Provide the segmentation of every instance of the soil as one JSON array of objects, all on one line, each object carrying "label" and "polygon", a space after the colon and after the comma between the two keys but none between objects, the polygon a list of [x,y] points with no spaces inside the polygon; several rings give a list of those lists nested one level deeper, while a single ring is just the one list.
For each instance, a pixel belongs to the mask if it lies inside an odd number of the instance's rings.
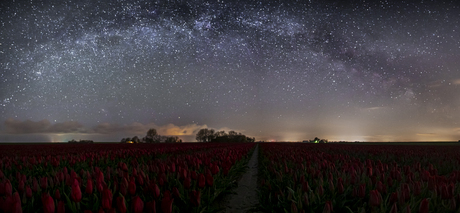
[{"label": "soil", "polygon": [[238,182],[238,187],[234,191],[235,194],[228,195],[225,199],[226,203],[225,205],[226,209],[218,213],[236,213],[251,212],[255,212],[254,210],[257,206],[259,202],[258,200],[257,187],[258,161],[258,144],[256,147],[253,153],[251,158],[248,163],[248,167],[246,172]]}]

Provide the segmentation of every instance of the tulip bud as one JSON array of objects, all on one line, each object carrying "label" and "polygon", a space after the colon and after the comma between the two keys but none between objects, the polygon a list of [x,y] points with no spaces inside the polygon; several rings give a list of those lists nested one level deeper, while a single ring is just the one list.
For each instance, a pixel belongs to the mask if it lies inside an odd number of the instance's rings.
[{"label": "tulip bud", "polygon": [[426,198],[424,198],[421,202],[419,208],[419,213],[428,213],[429,211],[429,200]]},{"label": "tulip bud", "polygon": [[55,206],[53,198],[48,194],[46,194],[43,198],[42,200],[43,204],[43,209],[45,213],[54,213],[55,211]]},{"label": "tulip bud", "polygon": [[63,201],[59,201],[58,204],[57,209],[57,213],[65,213],[65,205]]},{"label": "tulip bud", "polygon": [[189,189],[191,185],[191,179],[192,178],[188,177],[184,179],[184,183],[183,184],[184,188]]},{"label": "tulip bud", "polygon": [[380,206],[380,205],[382,202],[382,197],[380,193],[379,194],[378,190],[371,190],[370,193],[370,199],[369,203],[373,206]]},{"label": "tulip bud", "polygon": [[163,213],[171,213],[172,211],[172,204],[174,200],[174,199],[170,197],[170,193],[169,191],[165,191],[164,196],[162,200],[161,206]]},{"label": "tulip bud", "polygon": [[297,213],[298,211],[297,207],[295,203],[295,202],[292,201],[291,204],[291,212],[293,213]]},{"label": "tulip bud", "polygon": [[55,197],[58,201],[59,199],[60,201],[61,197],[59,189],[56,189],[55,192]]},{"label": "tulip bud", "polygon": [[198,187],[200,188],[204,188],[206,183],[206,180],[204,175],[202,174],[200,174],[198,180]]},{"label": "tulip bud", "polygon": [[82,195],[79,184],[77,179],[74,179],[74,181],[71,188],[71,197],[74,202],[80,202],[82,198]]},{"label": "tulip bud", "polygon": [[217,174],[219,171],[219,167],[215,164],[214,164],[211,171],[213,175]]},{"label": "tulip bud", "polygon": [[155,200],[148,202],[145,204],[146,212],[149,213],[156,213],[156,204]]},{"label": "tulip bud", "polygon": [[212,175],[210,175],[212,174],[208,172],[207,174],[206,172],[206,184],[209,186],[213,186],[213,184],[214,180]]},{"label": "tulip bud", "polygon": [[110,189],[106,188],[104,188],[102,195],[102,205],[103,209],[104,209],[108,210],[112,208],[112,205],[113,195]]},{"label": "tulip bud", "polygon": [[323,213],[331,213],[333,210],[333,206],[331,201],[326,201],[326,203],[323,210]]},{"label": "tulip bud", "polygon": [[309,192],[310,190],[310,189],[309,185],[307,181],[306,181],[302,183],[302,191],[305,192]]},{"label": "tulip bud", "polygon": [[5,195],[10,196],[12,195],[12,185],[9,180],[6,180],[5,184],[4,182],[4,191]]},{"label": "tulip bud", "polygon": [[28,186],[26,186],[26,196],[27,198],[31,198],[32,196],[32,189]]},{"label": "tulip bud", "polygon": [[193,190],[190,194],[191,203],[195,206],[199,206],[200,205],[201,195],[200,191]]},{"label": "tulip bud", "polygon": [[18,191],[22,194],[24,192],[25,188],[25,184],[24,180],[21,180],[19,183],[18,187]]},{"label": "tulip bud", "polygon": [[144,203],[140,197],[139,196],[135,196],[137,197],[134,197],[132,202],[133,210],[134,213],[142,213],[144,208]]},{"label": "tulip bud", "polygon": [[135,180],[131,180],[129,183],[128,190],[131,195],[135,195],[136,191],[136,185],[134,181]]},{"label": "tulip bud", "polygon": [[48,184],[47,183],[47,177],[42,177],[40,181],[40,186],[42,190],[46,190]]},{"label": "tulip bud", "polygon": [[302,197],[303,204],[306,206],[309,206],[309,197],[307,193],[305,191]]},{"label": "tulip bud", "polygon": [[153,184],[154,193],[154,197],[157,198],[160,196],[160,190],[158,186],[159,185]]},{"label": "tulip bud", "polygon": [[390,200],[389,198],[390,203],[396,203],[398,200],[398,196],[397,192],[393,192],[390,196]]},{"label": "tulip bud", "polygon": [[397,207],[396,201],[395,204],[394,202],[390,210],[390,213],[397,213],[398,212]]},{"label": "tulip bud", "polygon": [[179,198],[180,197],[180,193],[177,187],[173,187],[173,193],[174,197]]},{"label": "tulip bud", "polygon": [[87,179],[86,187],[85,192],[88,194],[92,194],[93,190],[93,181],[91,179]]},{"label": "tulip bud", "polygon": [[122,213],[126,213],[127,209],[124,197],[120,196],[118,197],[117,198],[117,210]]},{"label": "tulip bud", "polygon": [[191,179],[196,180],[197,180],[198,176],[196,172],[192,170],[191,173]]}]

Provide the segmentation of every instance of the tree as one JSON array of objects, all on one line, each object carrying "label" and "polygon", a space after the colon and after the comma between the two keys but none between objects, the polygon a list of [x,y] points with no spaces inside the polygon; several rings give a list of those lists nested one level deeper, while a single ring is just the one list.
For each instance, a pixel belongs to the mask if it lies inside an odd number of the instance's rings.
[{"label": "tree", "polygon": [[157,138],[156,136],[158,135],[156,129],[152,128],[150,129],[149,129],[146,135],[143,139],[144,139],[146,143],[152,143],[157,142]]},{"label": "tree", "polygon": [[211,130],[208,130],[206,135],[207,139],[207,142],[211,142],[215,137],[215,130],[213,129],[209,129]]},{"label": "tree", "polygon": [[207,142],[205,141],[206,139],[206,135],[208,130],[206,129],[200,129],[196,135],[196,140],[199,142]]},{"label": "tree", "polygon": [[134,143],[140,143],[140,139],[136,136],[134,137],[133,137],[131,141]]},{"label": "tree", "polygon": [[183,142],[178,138],[180,137],[174,136],[170,136],[172,137],[167,137],[165,141],[165,143],[178,143]]}]

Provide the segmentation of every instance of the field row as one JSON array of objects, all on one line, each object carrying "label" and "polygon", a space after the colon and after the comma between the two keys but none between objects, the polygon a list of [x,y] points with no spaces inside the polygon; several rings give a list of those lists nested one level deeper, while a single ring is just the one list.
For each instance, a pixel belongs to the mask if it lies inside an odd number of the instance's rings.
[{"label": "field row", "polygon": [[[179,144],[89,144],[12,145],[0,147],[0,212],[197,212],[217,212],[221,206],[213,204],[228,192],[245,170],[246,165],[255,147],[255,143],[183,143]],[[374,213],[401,212],[460,212],[460,146],[374,145],[343,144],[276,143],[259,143],[259,182],[258,189],[260,202],[257,210],[268,212],[366,212]]]},{"label": "field row", "polygon": [[228,190],[230,185],[241,175],[248,160],[248,153],[254,148],[254,144],[208,144],[140,144],[135,146],[131,144],[93,145],[71,144],[54,145],[10,146],[2,150],[0,161],[0,211],[5,212],[188,212],[212,211],[209,207],[217,197]]},{"label": "field row", "polygon": [[263,210],[270,212],[405,212],[458,212],[460,199],[460,151],[459,146],[415,146],[335,144],[298,144],[275,143],[273,144],[261,144],[259,157],[260,191],[260,205]]}]

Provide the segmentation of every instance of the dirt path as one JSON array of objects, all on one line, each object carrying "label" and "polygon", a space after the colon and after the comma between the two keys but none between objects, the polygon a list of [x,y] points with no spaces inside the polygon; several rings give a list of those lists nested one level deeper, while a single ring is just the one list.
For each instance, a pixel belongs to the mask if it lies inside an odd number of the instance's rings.
[{"label": "dirt path", "polygon": [[253,153],[251,158],[248,163],[248,168],[246,172],[238,183],[238,187],[234,191],[236,194],[229,195],[228,202],[226,205],[226,209],[219,213],[240,213],[247,212],[258,205],[257,183],[258,165],[258,144]]}]

